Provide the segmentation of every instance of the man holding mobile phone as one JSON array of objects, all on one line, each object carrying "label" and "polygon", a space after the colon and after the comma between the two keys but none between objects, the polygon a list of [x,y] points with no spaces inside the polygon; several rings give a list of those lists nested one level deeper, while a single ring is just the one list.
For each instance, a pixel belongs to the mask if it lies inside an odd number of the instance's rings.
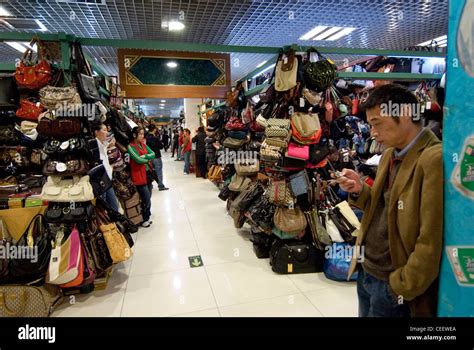
[{"label": "man holding mobile phone", "polygon": [[[386,147],[379,166],[374,184],[370,187],[362,182],[359,174],[353,170],[345,169],[335,179],[342,189],[350,193],[350,203],[364,212],[356,245],[365,245],[363,262],[359,268],[357,287],[359,303],[359,317],[399,317],[436,316],[439,268],[441,256],[443,235],[443,175],[441,142],[429,129],[423,128],[420,118],[417,99],[410,91],[400,85],[390,84],[375,88],[364,105],[373,136]],[[350,275],[356,270],[358,257],[353,257]]]}]

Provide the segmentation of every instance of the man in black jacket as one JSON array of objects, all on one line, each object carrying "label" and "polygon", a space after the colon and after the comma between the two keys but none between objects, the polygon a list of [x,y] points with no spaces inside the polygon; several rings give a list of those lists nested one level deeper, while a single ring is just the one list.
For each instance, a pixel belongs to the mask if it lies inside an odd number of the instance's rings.
[{"label": "man in black jacket", "polygon": [[196,143],[196,159],[197,167],[200,171],[201,177],[206,178],[207,172],[206,155],[206,151],[205,144],[206,134],[203,127],[202,126],[198,128],[197,133],[193,138],[191,142]]},{"label": "man in black jacket", "polygon": [[163,149],[163,145],[160,139],[159,134],[159,130],[153,125],[149,125],[149,132],[146,138],[146,143],[149,148],[155,153],[155,157],[152,162],[156,175],[153,179],[158,183],[158,187],[160,191],[166,190],[170,189],[163,184],[163,165],[161,155],[161,149]]},{"label": "man in black jacket", "polygon": [[169,147],[169,136],[167,131],[165,130],[164,129],[162,137],[162,141],[165,152],[167,152]]}]

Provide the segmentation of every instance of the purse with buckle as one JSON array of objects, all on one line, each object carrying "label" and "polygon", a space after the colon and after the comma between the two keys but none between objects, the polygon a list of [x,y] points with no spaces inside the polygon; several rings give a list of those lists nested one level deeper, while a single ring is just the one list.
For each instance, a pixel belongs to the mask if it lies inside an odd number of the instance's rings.
[{"label": "purse with buckle", "polygon": [[89,169],[86,163],[83,159],[72,159],[64,161],[65,162],[49,159],[45,163],[43,169],[43,174],[46,175],[72,176],[77,175],[86,175]]},{"label": "purse with buckle", "polygon": [[66,224],[82,222],[88,220],[92,217],[93,213],[93,208],[90,202],[85,202],[83,203],[76,203],[72,207],[70,203],[50,203],[47,208],[45,212],[45,219],[47,223],[66,223]]}]

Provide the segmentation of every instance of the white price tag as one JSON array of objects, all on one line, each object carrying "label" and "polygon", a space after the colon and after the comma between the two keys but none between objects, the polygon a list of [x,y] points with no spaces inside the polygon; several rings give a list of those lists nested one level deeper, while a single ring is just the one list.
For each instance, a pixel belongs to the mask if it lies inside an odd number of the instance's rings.
[{"label": "white price tag", "polygon": [[303,97],[300,97],[300,107],[304,107],[305,106],[305,102]]},{"label": "white price tag", "polygon": [[431,108],[431,101],[427,101],[426,106],[426,110],[430,110]]},{"label": "white price tag", "polygon": [[285,56],[283,60],[283,61],[285,65],[288,64],[288,57]]}]

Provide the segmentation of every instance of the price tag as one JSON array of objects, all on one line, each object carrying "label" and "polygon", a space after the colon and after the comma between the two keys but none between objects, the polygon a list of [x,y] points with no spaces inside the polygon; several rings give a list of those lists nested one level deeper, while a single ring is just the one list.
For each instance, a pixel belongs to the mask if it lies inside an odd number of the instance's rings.
[{"label": "price tag", "polygon": [[289,205],[289,209],[293,210],[294,208],[294,203],[292,200]]},{"label": "price tag", "polygon": [[431,108],[431,101],[427,101],[426,106],[426,110],[430,110]]},{"label": "price tag", "polygon": [[299,97],[301,98],[299,99],[300,101],[300,105],[299,103],[300,107],[304,107],[305,106],[305,102],[303,97]]},{"label": "price tag", "polygon": [[286,55],[283,60],[283,61],[285,65],[288,64],[288,58]]},{"label": "price tag", "polygon": [[65,142],[61,143],[60,148],[63,150],[65,150],[69,148],[69,141],[63,141]]},{"label": "price tag", "polygon": [[288,273],[293,273],[293,264],[289,263],[288,264],[288,268],[287,266]]}]

